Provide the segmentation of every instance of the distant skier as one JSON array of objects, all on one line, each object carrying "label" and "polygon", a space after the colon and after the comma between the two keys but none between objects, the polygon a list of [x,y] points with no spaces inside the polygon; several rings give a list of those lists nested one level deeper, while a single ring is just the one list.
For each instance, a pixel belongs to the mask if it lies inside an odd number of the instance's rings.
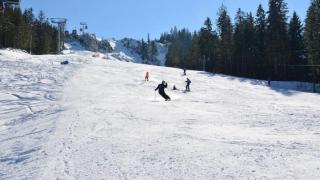
[{"label": "distant skier", "polygon": [[186,76],[186,68],[184,66],[183,70],[184,72],[184,76]]},{"label": "distant skier", "polygon": [[271,83],[272,77],[269,76],[268,79],[268,86],[271,87]]},{"label": "distant skier", "polygon": [[187,78],[187,81],[184,81],[187,83],[186,88],[186,92],[189,92],[190,90],[190,86],[191,82],[189,78]]},{"label": "distant skier", "polygon": [[145,81],[149,81],[149,72],[146,72],[145,77]]},{"label": "distant skier", "polygon": [[162,81],[162,83],[158,85],[156,89],[155,90],[155,91],[159,90],[159,94],[167,101],[169,101],[172,99],[165,93],[165,89],[166,87],[167,89],[168,85],[165,81]]},{"label": "distant skier", "polygon": [[173,85],[173,89],[171,90],[178,90],[175,85]]}]

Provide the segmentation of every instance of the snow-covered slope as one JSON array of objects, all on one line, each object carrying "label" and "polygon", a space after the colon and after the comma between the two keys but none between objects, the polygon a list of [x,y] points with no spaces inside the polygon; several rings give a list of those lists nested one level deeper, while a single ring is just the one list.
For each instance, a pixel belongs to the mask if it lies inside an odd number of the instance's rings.
[{"label": "snow-covered slope", "polygon": [[[45,147],[48,141],[48,137],[55,131],[57,121],[59,114],[63,110],[58,101],[61,97],[66,81],[84,61],[77,55],[56,56],[52,55],[38,56],[32,56],[22,51],[16,50],[0,50],[0,146],[0,179],[22,179],[26,178],[30,179],[39,178],[39,173],[46,168],[47,158],[47,154]],[[64,60],[69,60],[73,64],[69,66],[61,66],[59,62]]]},{"label": "snow-covered slope", "polygon": [[[140,44],[141,42],[137,40],[128,38],[123,38],[125,39],[117,40],[113,39],[105,40],[104,41],[109,44],[105,49],[111,48],[111,52],[105,53],[107,52],[103,49],[102,51],[97,50],[97,53],[104,54],[109,59],[130,62],[139,63],[143,63],[142,56],[140,50]],[[160,43],[156,42],[158,43],[155,43],[157,51],[157,53],[154,62],[152,63],[148,60],[149,63],[153,64],[162,66],[165,65],[166,57],[168,50],[168,49],[167,45]],[[74,40],[66,44],[66,49],[63,53],[72,53],[75,51],[83,50],[88,49],[86,50],[94,49],[98,47],[96,44],[93,44],[94,47],[83,47],[86,45],[82,44],[81,46],[80,42]],[[97,38],[96,41],[101,41],[101,39]],[[92,38],[96,38],[91,36],[90,36]],[[93,41],[93,39],[90,40]]]},{"label": "snow-covered slope", "polygon": [[[316,94],[306,93],[266,86],[266,82],[205,73],[194,71],[187,71],[188,76],[192,81],[190,93],[183,93],[185,77],[179,69],[161,67],[107,60],[102,57],[92,57],[93,53],[80,51],[64,55],[33,56],[17,51],[0,50],[0,179],[309,179],[320,179],[320,96]],[[162,80],[168,81],[169,85],[167,92],[172,98],[172,102],[166,102],[154,92],[154,88]],[[143,81],[145,71],[150,71],[150,82]],[[70,64],[64,67],[58,63],[64,60],[69,60]],[[171,91],[173,84],[178,87],[180,91]]]},{"label": "snow-covered slope", "polygon": [[[119,40],[111,39],[110,38],[109,43],[113,49],[113,52],[110,54],[111,56],[124,61],[129,61],[137,63],[142,63],[141,52],[140,54],[139,44],[140,42],[134,39],[126,38]],[[156,59],[157,65],[159,65],[163,66],[165,63],[166,59],[166,55],[168,51],[168,49],[167,45],[156,42],[157,54]]]}]

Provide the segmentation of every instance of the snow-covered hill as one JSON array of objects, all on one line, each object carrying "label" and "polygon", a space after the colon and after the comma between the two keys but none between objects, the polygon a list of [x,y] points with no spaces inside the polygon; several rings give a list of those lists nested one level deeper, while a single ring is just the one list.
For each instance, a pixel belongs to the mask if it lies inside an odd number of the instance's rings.
[{"label": "snow-covered hill", "polygon": [[[114,52],[110,55],[117,58],[118,56],[116,55],[121,54],[125,54],[126,56],[126,61],[129,58],[132,62],[141,63],[143,62],[140,51],[140,44],[141,42],[134,39],[126,38],[120,40],[110,39],[109,42]],[[156,58],[156,62],[155,64],[163,66],[165,64],[167,52],[168,52],[168,48],[167,45],[160,43],[156,42],[157,53]]]},{"label": "snow-covered hill", "polygon": [[[141,42],[134,39],[126,38],[119,40],[112,39],[106,40],[98,38],[92,37],[88,35],[86,42],[81,44],[79,41],[73,40],[66,44],[66,49],[65,53],[69,53],[70,51],[77,50],[85,50],[83,49],[89,50],[96,49],[95,51],[98,53],[102,53],[110,59],[130,62],[139,63],[145,63],[142,58],[141,49]],[[164,66],[168,49],[167,45],[157,42],[156,41],[155,46],[157,52],[153,63],[151,60],[144,60],[148,62],[146,63],[157,65]],[[97,46],[98,42],[102,42],[102,41],[109,44],[104,46],[103,45]],[[110,52],[107,51],[107,49],[111,48]]]},{"label": "snow-covered hill", "polygon": [[[23,52],[14,50],[0,50],[0,179],[193,179],[320,179],[320,98],[318,94],[305,93],[292,90],[265,86],[266,82],[205,73],[196,71],[188,71],[187,75],[192,81],[190,93],[183,93],[186,78],[179,69],[145,65],[112,60],[106,56],[93,57],[94,53],[86,51],[74,50],[64,55],[31,56]],[[154,92],[154,88],[162,80],[168,81],[170,87],[166,90],[173,101],[166,102]],[[150,73],[150,82],[143,81],[146,70]],[[69,60],[70,64],[66,66],[59,65],[63,60]],[[176,91],[171,90],[174,83],[180,90]]]}]

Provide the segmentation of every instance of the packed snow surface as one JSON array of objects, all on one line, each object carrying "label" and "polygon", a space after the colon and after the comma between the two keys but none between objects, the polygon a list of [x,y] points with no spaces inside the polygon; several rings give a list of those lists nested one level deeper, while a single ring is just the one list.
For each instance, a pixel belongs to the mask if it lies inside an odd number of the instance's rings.
[{"label": "packed snow surface", "polygon": [[[236,179],[320,179],[320,94],[305,93],[292,90],[266,86],[266,82],[205,73],[196,71],[187,71],[187,76],[182,76],[182,70],[178,69],[144,65],[117,61],[93,56],[91,52],[75,51],[71,54],[60,55],[32,56],[18,50],[0,50],[0,179],[105,179],[109,180],[126,179]],[[166,102],[153,90],[163,79],[170,85],[166,91],[173,101]],[[186,77],[192,79],[191,92],[185,93],[184,89]],[[150,74],[150,82],[144,82],[144,75],[147,70]],[[59,64],[66,59],[71,63],[65,66]],[[174,83],[179,90],[175,91],[171,90]]]}]

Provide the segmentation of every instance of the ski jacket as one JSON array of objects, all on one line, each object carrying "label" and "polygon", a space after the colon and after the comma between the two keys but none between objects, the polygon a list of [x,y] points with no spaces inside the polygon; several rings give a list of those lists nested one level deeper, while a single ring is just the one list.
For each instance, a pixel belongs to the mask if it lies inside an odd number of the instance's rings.
[{"label": "ski jacket", "polygon": [[188,78],[186,82],[189,86],[191,82]]},{"label": "ski jacket", "polygon": [[167,88],[167,83],[163,84],[159,84],[157,88],[156,87],[155,91],[159,90],[159,93],[165,93],[164,89]]}]

